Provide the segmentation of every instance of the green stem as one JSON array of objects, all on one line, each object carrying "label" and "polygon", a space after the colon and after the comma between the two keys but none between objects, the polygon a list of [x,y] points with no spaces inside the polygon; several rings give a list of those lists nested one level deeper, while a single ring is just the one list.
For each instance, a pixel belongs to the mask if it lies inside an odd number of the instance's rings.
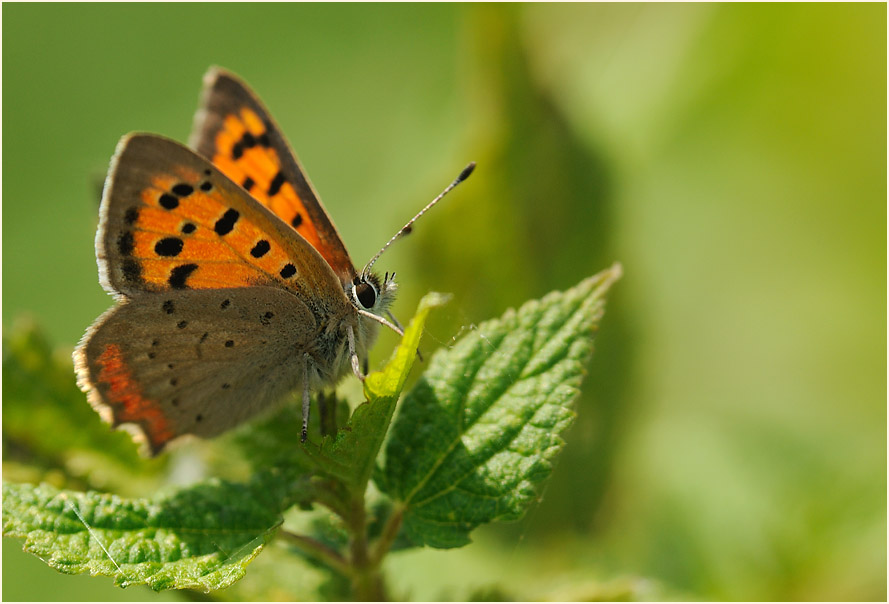
[{"label": "green stem", "polygon": [[295,534],[281,529],[277,534],[302,551],[307,554],[318,559],[334,570],[347,577],[353,576],[354,571],[350,564],[340,554],[331,548],[311,538],[304,536]]},{"label": "green stem", "polygon": [[352,583],[352,590],[353,596],[356,601],[374,601],[378,602],[387,601],[383,579],[381,574],[378,569],[368,569],[364,572],[358,572],[354,577]]},{"label": "green stem", "polygon": [[371,559],[368,552],[367,529],[367,521],[365,507],[364,494],[362,493],[353,498],[349,523],[349,530],[352,536],[350,547],[352,570],[352,593],[355,600],[360,601],[383,601],[387,599],[383,579],[379,569],[379,561]]},{"label": "green stem", "polygon": [[398,503],[394,507],[382,530],[381,534],[371,552],[370,559],[372,564],[379,566],[384,558],[391,548],[399,532],[402,522],[405,508],[403,504]]}]

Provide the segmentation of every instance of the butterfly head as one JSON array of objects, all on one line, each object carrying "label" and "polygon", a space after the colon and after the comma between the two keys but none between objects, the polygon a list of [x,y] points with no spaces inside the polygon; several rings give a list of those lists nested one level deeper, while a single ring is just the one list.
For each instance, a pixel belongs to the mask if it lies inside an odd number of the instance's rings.
[{"label": "butterfly head", "polygon": [[346,293],[353,305],[358,309],[378,315],[385,313],[393,302],[397,286],[395,279],[395,273],[386,273],[382,280],[374,273],[365,271],[355,277],[347,287]]},{"label": "butterfly head", "polygon": [[[392,329],[399,335],[403,335],[403,331],[388,309],[394,299],[397,286],[394,279],[395,275],[387,273],[381,281],[377,275],[371,272],[371,267],[394,241],[400,237],[411,232],[413,223],[443,198],[450,191],[469,177],[475,167],[475,162],[471,162],[461,172],[455,180],[421,210],[396,233],[365,266],[363,270],[346,285],[346,294],[359,313]],[[385,313],[393,319],[394,324],[384,319],[381,315]]]}]

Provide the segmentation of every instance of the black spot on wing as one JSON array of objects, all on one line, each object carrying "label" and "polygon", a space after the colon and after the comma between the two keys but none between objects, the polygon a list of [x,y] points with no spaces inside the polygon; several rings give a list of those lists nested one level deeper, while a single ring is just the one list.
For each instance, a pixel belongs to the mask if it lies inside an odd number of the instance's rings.
[{"label": "black spot on wing", "polygon": [[251,250],[251,255],[256,258],[260,258],[270,251],[270,243],[266,240],[259,240],[256,244]]},{"label": "black spot on wing", "polygon": [[180,254],[183,248],[184,243],[183,240],[175,237],[168,237],[158,241],[155,246],[155,251],[159,256],[170,257],[174,257]]},{"label": "black spot on wing", "polygon": [[121,255],[127,256],[131,255],[134,249],[134,237],[132,232],[127,231],[120,234],[117,240],[117,244],[118,250]]},{"label": "black spot on wing", "polygon": [[286,182],[283,174],[280,170],[275,176],[271,182],[268,189],[267,194],[269,197],[276,195],[280,190],[284,183]]},{"label": "black spot on wing", "polygon": [[183,264],[172,269],[168,282],[171,287],[175,289],[185,289],[187,286],[186,282],[189,276],[198,268],[198,264]]},{"label": "black spot on wing", "polygon": [[140,283],[142,270],[138,262],[132,259],[126,259],[122,264],[122,272],[125,280],[132,283]]},{"label": "black spot on wing", "polygon": [[172,187],[172,192],[180,197],[185,197],[191,195],[195,189],[190,185],[185,183],[181,183]]},{"label": "black spot on wing", "polygon": [[214,231],[221,236],[226,235],[232,231],[240,216],[238,211],[230,208],[225,212],[221,218],[217,220],[214,226]]}]

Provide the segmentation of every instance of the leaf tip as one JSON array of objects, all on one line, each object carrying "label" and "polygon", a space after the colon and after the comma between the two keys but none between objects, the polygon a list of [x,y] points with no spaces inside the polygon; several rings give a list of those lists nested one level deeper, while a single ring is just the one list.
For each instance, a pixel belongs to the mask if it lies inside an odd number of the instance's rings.
[{"label": "leaf tip", "polygon": [[621,262],[614,262],[610,267],[584,280],[573,289],[580,289],[588,292],[591,297],[596,300],[602,300],[614,284],[623,277],[623,267]]},{"label": "leaf tip", "polygon": [[452,299],[453,295],[448,293],[428,292],[421,300],[418,306],[418,313],[423,310],[429,309],[442,306],[448,303]]}]

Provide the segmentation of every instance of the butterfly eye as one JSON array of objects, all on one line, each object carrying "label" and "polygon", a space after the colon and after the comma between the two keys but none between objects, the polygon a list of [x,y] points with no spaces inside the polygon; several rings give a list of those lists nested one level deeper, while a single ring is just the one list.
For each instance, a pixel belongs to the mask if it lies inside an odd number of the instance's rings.
[{"label": "butterfly eye", "polygon": [[353,295],[362,307],[366,310],[373,308],[377,300],[377,290],[372,284],[365,281],[362,281],[353,288]]}]

